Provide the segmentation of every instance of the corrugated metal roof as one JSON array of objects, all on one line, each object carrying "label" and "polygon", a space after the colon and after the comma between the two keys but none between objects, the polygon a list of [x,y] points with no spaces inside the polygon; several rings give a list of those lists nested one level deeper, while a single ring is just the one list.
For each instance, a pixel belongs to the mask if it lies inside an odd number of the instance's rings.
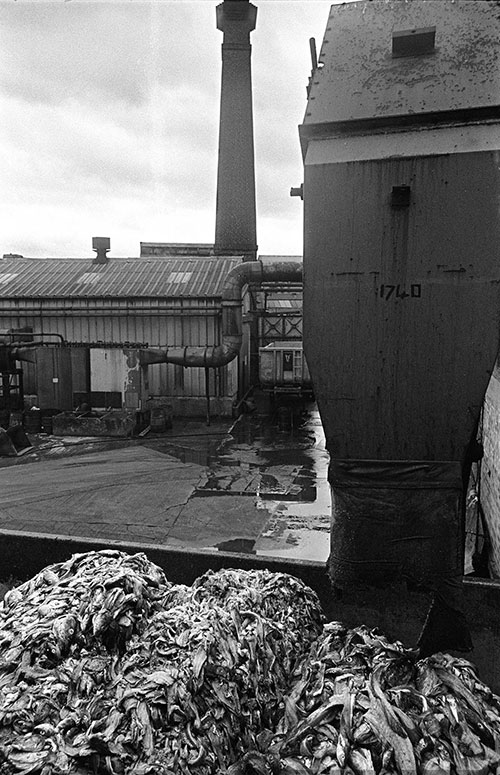
[{"label": "corrugated metal roof", "polygon": [[93,259],[49,258],[9,258],[0,259],[0,298],[27,297],[32,298],[89,297],[189,297],[217,297],[221,295],[225,278],[231,269],[242,261],[241,257],[193,257],[171,258],[164,257],[118,258],[109,258],[106,264],[94,263]]}]

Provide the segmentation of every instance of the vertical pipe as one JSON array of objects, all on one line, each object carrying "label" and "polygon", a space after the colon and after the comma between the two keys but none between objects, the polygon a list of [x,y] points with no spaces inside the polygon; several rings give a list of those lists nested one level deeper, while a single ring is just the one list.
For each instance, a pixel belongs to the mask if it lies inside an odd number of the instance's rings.
[{"label": "vertical pipe", "polygon": [[24,389],[23,372],[22,368],[17,370],[18,379],[19,401],[19,407],[22,411],[24,407]]},{"label": "vertical pipe", "polygon": [[309,41],[311,57],[311,62],[313,73],[317,69],[318,65],[316,42],[314,37],[310,37]]},{"label": "vertical pipe", "polygon": [[209,367],[205,367],[205,382],[206,404],[206,416],[207,418],[206,423],[209,427],[211,423],[210,410],[210,400],[209,377]]}]

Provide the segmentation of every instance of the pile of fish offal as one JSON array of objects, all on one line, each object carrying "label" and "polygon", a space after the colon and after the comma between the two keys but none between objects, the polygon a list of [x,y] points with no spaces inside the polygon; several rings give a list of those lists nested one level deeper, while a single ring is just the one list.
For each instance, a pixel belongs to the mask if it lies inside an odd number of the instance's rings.
[{"label": "pile of fish offal", "polygon": [[500,772],[500,700],[478,678],[471,663],[442,654],[420,661],[413,652],[365,627],[349,629],[337,622],[326,623],[316,594],[293,576],[264,570],[207,572],[189,587],[171,584],[162,571],[142,554],[128,555],[114,550],[75,555],[66,562],[47,567],[29,581],[9,591],[0,607],[0,775],[39,773],[43,775],[208,775],[381,774],[464,775]]},{"label": "pile of fish offal", "polygon": [[471,662],[442,654],[421,660],[398,642],[390,643],[377,631],[362,626],[349,630],[337,621],[327,624],[295,672],[278,722],[264,749],[248,752],[228,770],[228,775],[308,775],[312,774],[347,775],[481,775],[500,772],[500,698],[479,680]]},{"label": "pile of fish offal", "polygon": [[293,577],[261,571],[207,573],[189,587],[171,585],[161,570],[141,554],[130,556],[113,550],[76,555],[66,562],[46,568],[29,581],[7,592],[0,610],[0,774],[37,773],[58,775],[93,773],[152,775],[219,772],[256,746],[262,730],[272,729],[293,671],[322,629],[322,614],[315,594]]}]

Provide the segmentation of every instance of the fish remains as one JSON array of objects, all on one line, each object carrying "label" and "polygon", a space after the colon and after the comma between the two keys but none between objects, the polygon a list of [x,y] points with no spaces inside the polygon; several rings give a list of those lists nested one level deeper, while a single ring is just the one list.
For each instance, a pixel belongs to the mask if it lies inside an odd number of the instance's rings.
[{"label": "fish remains", "polygon": [[313,774],[384,775],[483,774],[500,771],[500,700],[479,680],[471,663],[442,654],[420,661],[413,652],[362,626],[351,630],[336,622],[326,623],[316,594],[295,577],[263,570],[207,572],[189,587],[170,583],[163,572],[142,554],[131,555],[112,550],[75,555],[66,562],[47,567],[29,581],[8,591],[0,608],[0,774],[79,775],[264,775]]}]

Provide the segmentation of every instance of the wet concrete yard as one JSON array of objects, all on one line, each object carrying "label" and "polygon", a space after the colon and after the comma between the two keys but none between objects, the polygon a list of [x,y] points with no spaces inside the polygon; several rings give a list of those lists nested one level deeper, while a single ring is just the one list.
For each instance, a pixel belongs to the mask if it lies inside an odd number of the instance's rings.
[{"label": "wet concrete yard", "polygon": [[307,559],[327,560],[330,518],[330,494],[327,479],[328,458],[325,448],[323,431],[316,407],[311,404],[303,414],[285,414],[280,416],[244,415],[232,430],[230,437],[221,444],[219,459],[211,468],[207,481],[196,493],[228,494],[235,493],[251,496],[255,501],[255,507],[266,514],[266,522],[259,536],[243,545],[236,539],[219,547],[228,550],[251,551],[261,555],[284,556],[296,553]]},{"label": "wet concrete yard", "polygon": [[58,535],[154,543],[174,547],[217,550],[325,562],[329,549],[330,495],[327,480],[328,457],[325,449],[323,432],[316,406],[312,403],[301,409],[286,407],[271,414],[259,412],[243,415],[236,421],[213,421],[209,427],[202,421],[175,420],[171,431],[128,441],[43,437],[34,438],[34,450],[16,461],[2,460],[0,503],[1,528]]}]

